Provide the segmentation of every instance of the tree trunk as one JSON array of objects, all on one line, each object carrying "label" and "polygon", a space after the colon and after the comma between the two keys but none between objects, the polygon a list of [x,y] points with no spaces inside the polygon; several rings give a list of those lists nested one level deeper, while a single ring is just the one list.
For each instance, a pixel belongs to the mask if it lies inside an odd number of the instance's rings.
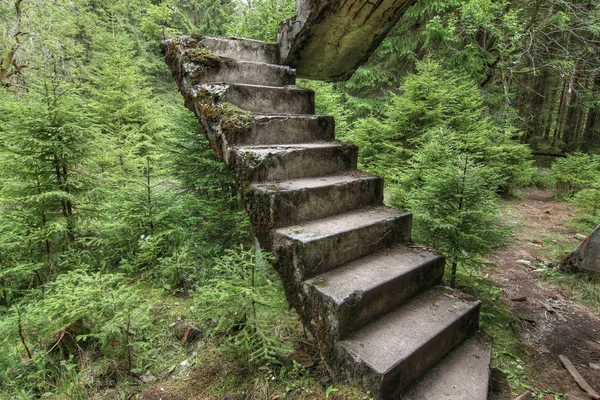
[{"label": "tree trunk", "polygon": [[568,79],[566,76],[563,80],[562,90],[560,95],[559,102],[558,110],[554,126],[554,129],[551,146],[555,147],[560,136],[560,132],[562,131],[562,126],[564,110],[566,106],[565,104],[566,102],[565,100],[568,88]]},{"label": "tree trunk", "polygon": [[565,150],[570,151],[574,151],[573,144],[576,140],[579,111],[580,111],[577,103],[578,93],[576,88],[581,79],[578,73],[572,79],[569,89],[568,102],[565,107],[565,116],[561,135],[561,139],[565,145]]}]

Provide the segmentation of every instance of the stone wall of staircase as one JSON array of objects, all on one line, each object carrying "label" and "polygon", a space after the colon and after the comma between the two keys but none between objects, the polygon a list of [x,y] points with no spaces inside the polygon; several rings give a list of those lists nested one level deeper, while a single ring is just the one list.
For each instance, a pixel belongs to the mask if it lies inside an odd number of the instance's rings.
[{"label": "stone wall of staircase", "polygon": [[216,153],[230,169],[238,185],[260,247],[275,254],[274,267],[281,276],[289,303],[298,313],[303,323],[317,340],[328,365],[338,378],[361,385],[382,399],[486,399],[491,347],[478,337],[472,337],[478,328],[479,302],[439,286],[444,271],[444,259],[437,252],[410,243],[411,213],[383,206],[383,178],[357,171],[357,146],[335,141],[333,118],[314,114],[314,92],[294,86],[295,71],[279,62],[277,45],[245,39],[225,39],[197,36],[183,36],[163,42],[164,53],[188,108],[195,113]]}]

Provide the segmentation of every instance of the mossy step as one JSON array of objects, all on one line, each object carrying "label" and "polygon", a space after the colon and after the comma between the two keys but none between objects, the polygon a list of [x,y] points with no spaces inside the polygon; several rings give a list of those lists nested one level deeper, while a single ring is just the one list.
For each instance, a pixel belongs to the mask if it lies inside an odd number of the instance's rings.
[{"label": "mossy step", "polygon": [[271,43],[250,39],[234,37],[224,38],[205,36],[199,42],[199,44],[221,57],[233,58],[233,59],[259,62],[271,64],[279,64],[279,51],[277,43]]},{"label": "mossy step", "polygon": [[246,84],[278,87],[295,84],[295,71],[289,67],[252,61],[245,61],[230,59],[224,59],[219,68],[208,68],[197,73],[195,77],[195,83],[231,83]]},{"label": "mossy step", "polygon": [[294,144],[316,142],[331,141],[335,139],[334,128],[334,120],[332,116],[324,115],[271,115],[255,114],[254,119],[249,130],[235,135],[231,134],[227,136],[227,140],[230,146]]},{"label": "mossy step", "polygon": [[491,351],[492,345],[479,334],[460,345],[443,358],[435,367],[430,370],[402,396],[402,400],[487,400],[490,375]]},{"label": "mossy step", "polygon": [[232,103],[242,109],[253,113],[270,114],[314,114],[314,92],[311,90],[298,88],[293,86],[277,87],[269,86],[228,83],[226,84],[208,84],[198,85],[197,90],[205,89],[213,92],[216,90],[220,92],[220,101]]},{"label": "mossy step", "polygon": [[324,143],[314,143],[272,146],[242,146],[230,148],[227,158],[227,162],[234,171],[234,175],[238,181],[252,183],[270,181],[278,181],[299,178],[330,175],[355,169],[357,164],[358,151],[356,146],[337,142],[328,142]]}]

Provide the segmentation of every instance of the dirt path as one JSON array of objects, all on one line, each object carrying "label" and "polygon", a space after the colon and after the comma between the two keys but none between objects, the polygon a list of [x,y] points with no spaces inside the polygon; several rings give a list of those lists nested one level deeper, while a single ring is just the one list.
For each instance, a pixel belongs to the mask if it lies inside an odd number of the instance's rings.
[{"label": "dirt path", "polygon": [[[579,241],[574,238],[577,233],[567,226],[567,222],[575,213],[569,204],[551,200],[552,193],[536,189],[528,189],[523,199],[509,202],[504,216],[517,226],[512,244],[489,259],[500,267],[491,273],[490,277],[503,287],[500,297],[519,320],[518,335],[523,344],[523,361],[532,374],[531,381],[535,382],[535,389],[541,392],[564,393],[584,399],[589,398],[580,389],[560,362],[558,356],[562,354],[568,357],[587,381],[596,391],[600,391],[600,370],[590,367],[589,363],[600,364],[600,318],[590,310],[571,299],[571,293],[547,282],[542,276],[549,249],[567,244],[574,249]],[[545,395],[549,399],[555,399],[554,395]]]}]

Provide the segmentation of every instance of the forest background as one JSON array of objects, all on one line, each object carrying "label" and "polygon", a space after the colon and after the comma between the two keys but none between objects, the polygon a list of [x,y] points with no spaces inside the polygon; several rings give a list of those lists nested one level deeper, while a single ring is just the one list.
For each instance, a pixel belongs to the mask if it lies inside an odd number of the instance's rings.
[{"label": "forest background", "polygon": [[[124,398],[140,392],[142,384],[158,379],[186,379],[194,366],[216,364],[230,375],[206,384],[214,397],[237,387],[259,398],[270,390],[297,388],[327,396],[338,391],[305,340],[292,311],[288,311],[277,276],[262,261],[270,255],[255,253],[248,222],[231,178],[213,155],[193,115],[186,110],[160,54],[160,40],[182,33],[241,36],[274,42],[279,22],[293,15],[294,5],[290,0],[154,0],[1,0],[0,5],[0,343],[0,398]],[[463,286],[483,296],[490,288],[476,271],[484,267],[483,256],[500,244],[508,231],[499,224],[498,197],[516,195],[521,186],[534,184],[549,187],[579,207],[577,222],[587,230],[600,222],[600,4],[590,0],[491,1],[487,0],[421,0],[409,10],[367,63],[349,81],[335,84],[303,81],[299,84],[316,90],[318,112],[335,115],[337,137],[360,145],[360,168],[385,176],[387,203],[415,211],[416,240],[443,250]],[[498,338],[495,344],[496,363],[508,376],[524,378],[510,349],[511,341]],[[500,306],[489,303],[482,320],[495,334],[508,326]],[[534,165],[535,156],[551,156],[552,170]],[[342,398],[365,397],[358,389],[347,388]]]}]

